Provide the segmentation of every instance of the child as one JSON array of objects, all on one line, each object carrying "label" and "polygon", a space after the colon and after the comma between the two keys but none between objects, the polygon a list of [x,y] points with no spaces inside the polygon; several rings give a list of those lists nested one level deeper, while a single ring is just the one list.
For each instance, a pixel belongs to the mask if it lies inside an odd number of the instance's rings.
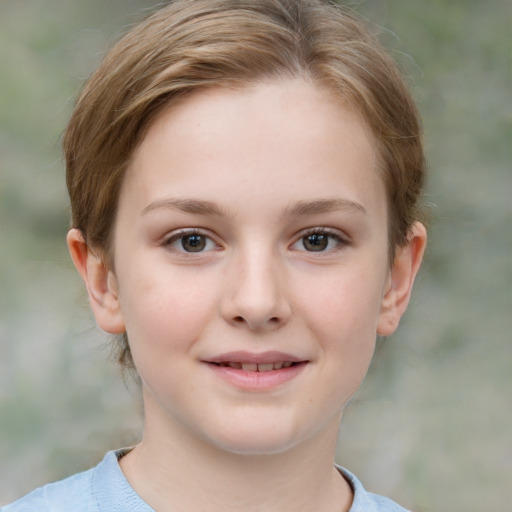
[{"label": "child", "polygon": [[143,390],[146,426],[139,445],[109,453],[96,468],[36,490],[3,511],[146,511],[171,512],[282,511],[363,512],[404,510],[390,500],[367,492],[353,474],[332,463],[343,409],[363,380],[372,356],[376,337],[393,334],[405,310],[427,241],[421,218],[420,195],[424,178],[424,160],[418,115],[402,78],[385,52],[350,13],[321,0],[175,0],[135,28],[115,46],[84,88],[68,126],[64,142],[73,227],[67,236],[71,256],[86,285],[97,324],[105,331],[119,336],[119,362],[139,372]]}]

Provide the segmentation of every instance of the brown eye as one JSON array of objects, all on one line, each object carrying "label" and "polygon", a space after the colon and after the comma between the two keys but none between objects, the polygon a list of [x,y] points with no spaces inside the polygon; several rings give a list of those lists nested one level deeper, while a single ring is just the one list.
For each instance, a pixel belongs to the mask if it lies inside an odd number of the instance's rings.
[{"label": "brown eye", "polygon": [[318,233],[314,233],[303,237],[302,240],[303,247],[308,251],[312,251],[317,252],[324,251],[329,245],[329,240],[330,236],[325,234]]},{"label": "brown eye", "polygon": [[204,250],[206,246],[207,239],[205,236],[198,234],[194,234],[181,237],[181,245],[184,251],[189,252],[200,252]]},{"label": "brown eye", "polygon": [[302,234],[295,242],[292,246],[292,249],[296,251],[304,251],[312,253],[330,253],[339,249],[341,249],[349,243],[338,231],[330,228],[320,227],[306,230]]},{"label": "brown eye", "polygon": [[218,247],[214,240],[205,234],[194,230],[183,230],[174,234],[164,241],[163,245],[170,250],[179,253],[199,253],[214,250]]}]

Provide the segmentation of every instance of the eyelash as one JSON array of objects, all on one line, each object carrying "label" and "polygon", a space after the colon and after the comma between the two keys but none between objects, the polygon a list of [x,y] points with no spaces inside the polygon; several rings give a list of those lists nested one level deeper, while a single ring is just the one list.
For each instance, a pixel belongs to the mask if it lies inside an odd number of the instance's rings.
[{"label": "eyelash", "polygon": [[[195,228],[190,228],[188,229],[183,229],[175,233],[168,237],[164,240],[163,245],[164,246],[175,251],[175,252],[189,254],[199,254],[205,252],[203,249],[208,245],[208,242],[212,243],[217,248],[220,246],[211,237],[199,230]],[[183,246],[183,241],[188,238],[189,240],[193,237],[200,237],[204,240],[205,246],[202,247],[201,250],[195,251],[187,251]],[[181,239],[181,248],[173,247],[173,245],[179,242]],[[208,249],[212,250],[213,248]]]},{"label": "eyelash", "polygon": [[[323,227],[315,227],[303,231],[290,248],[303,252],[314,253],[330,253],[340,249],[345,246],[350,242],[336,231]],[[166,238],[163,243],[163,246],[171,249],[178,253],[191,254],[200,254],[219,247],[219,245],[209,236],[197,228],[190,228],[188,229],[183,229]],[[194,237],[201,237],[202,241],[199,241],[199,250],[186,250],[183,244],[185,239],[191,239]],[[320,244],[318,250],[307,250],[304,244],[308,237],[317,236],[316,244]],[[181,240],[181,247],[173,246]],[[337,244],[333,247],[329,247],[333,240]],[[298,243],[303,245],[301,248],[296,247]],[[209,243],[215,246],[207,248]],[[326,242],[325,248],[321,245]],[[324,243],[323,237],[327,237]]]},{"label": "eyelash", "polygon": [[[349,240],[345,237],[339,234],[339,232],[325,227],[317,227],[313,228],[310,228],[302,232],[300,236],[292,245],[293,247],[302,242],[302,248],[297,250],[313,253],[317,252],[323,254],[338,250],[349,244]],[[307,238],[314,235],[321,237],[327,237],[327,247],[317,251],[313,250],[309,251],[304,247],[304,243]],[[334,241],[337,244],[333,247],[329,248],[330,241]]]}]

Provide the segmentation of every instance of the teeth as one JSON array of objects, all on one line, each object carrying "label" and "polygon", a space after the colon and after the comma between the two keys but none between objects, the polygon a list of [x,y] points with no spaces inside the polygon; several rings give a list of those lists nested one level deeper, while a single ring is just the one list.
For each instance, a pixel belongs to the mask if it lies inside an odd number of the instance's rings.
[{"label": "teeth", "polygon": [[236,369],[241,369],[245,371],[260,372],[268,372],[273,370],[277,370],[290,367],[293,363],[289,361],[281,361],[273,363],[263,363],[259,364],[253,363],[244,363],[234,362],[222,363],[221,365]]}]

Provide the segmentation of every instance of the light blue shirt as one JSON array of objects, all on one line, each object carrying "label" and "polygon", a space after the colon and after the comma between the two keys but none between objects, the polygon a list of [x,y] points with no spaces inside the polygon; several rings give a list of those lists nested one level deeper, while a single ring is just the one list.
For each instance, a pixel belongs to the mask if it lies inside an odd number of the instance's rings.
[{"label": "light blue shirt", "polygon": [[[0,512],[156,512],[143,501],[132,488],[121,471],[118,460],[127,450],[109,451],[100,464],[89,470],[75,475],[55,483],[49,484],[35,490],[19,500],[0,509]],[[346,469],[337,467],[351,485],[354,491],[354,500],[349,512],[408,512],[387,498],[366,491],[359,480]]]}]

